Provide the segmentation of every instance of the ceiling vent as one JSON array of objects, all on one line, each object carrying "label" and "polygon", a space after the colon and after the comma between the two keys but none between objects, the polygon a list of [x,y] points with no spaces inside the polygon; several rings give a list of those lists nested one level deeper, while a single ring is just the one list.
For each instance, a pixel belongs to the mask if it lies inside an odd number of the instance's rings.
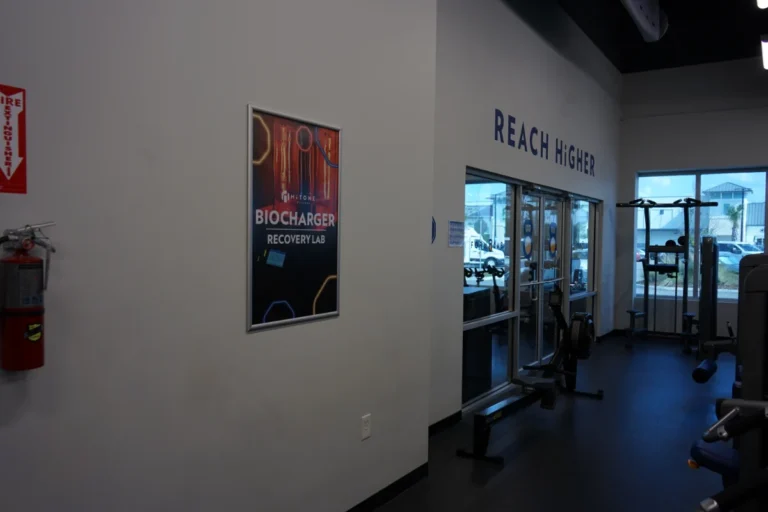
[{"label": "ceiling vent", "polygon": [[643,38],[646,42],[655,42],[660,40],[666,32],[668,28],[668,19],[666,14],[660,7],[659,0],[620,0],[630,15],[641,34]]}]

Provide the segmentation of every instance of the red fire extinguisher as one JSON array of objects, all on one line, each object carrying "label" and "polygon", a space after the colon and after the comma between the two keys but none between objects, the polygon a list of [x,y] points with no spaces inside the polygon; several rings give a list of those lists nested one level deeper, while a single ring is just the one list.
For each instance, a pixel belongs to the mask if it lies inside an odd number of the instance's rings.
[{"label": "red fire extinguisher", "polygon": [[[24,371],[41,367],[44,363],[44,292],[46,288],[50,256],[55,250],[40,230],[44,227],[50,226],[54,223],[47,223],[11,230],[6,230],[0,238],[0,245],[6,253],[0,260],[0,273],[2,286],[0,288],[0,367],[7,371]],[[37,245],[45,250],[45,260],[31,253]]]}]

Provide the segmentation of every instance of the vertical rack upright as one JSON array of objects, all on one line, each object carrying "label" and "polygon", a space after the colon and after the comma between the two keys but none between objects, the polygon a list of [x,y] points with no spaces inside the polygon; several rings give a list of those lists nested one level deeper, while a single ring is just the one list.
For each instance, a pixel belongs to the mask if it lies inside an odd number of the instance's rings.
[{"label": "vertical rack upright", "polygon": [[[626,347],[631,348],[635,335],[649,332],[649,276],[651,272],[662,273],[671,273],[674,266],[674,272],[678,272],[678,264],[672,265],[658,264],[658,257],[652,266],[650,259],[650,254],[670,253],[683,254],[682,330],[680,334],[686,348],[693,337],[694,314],[688,312],[688,276],[690,241],[690,209],[695,208],[718,206],[718,202],[705,202],[692,198],[679,199],[670,203],[657,203],[649,199],[640,198],[624,203],[617,203],[616,208],[631,208],[643,210],[645,225],[645,254],[642,260],[644,279],[643,306],[642,312],[634,309],[627,310],[630,316],[629,342]],[[650,210],[656,208],[682,208],[684,219],[684,234],[678,240],[678,245],[651,245],[651,227]],[[636,321],[640,318],[644,319],[642,328],[638,327]],[[657,313],[654,307],[654,320]],[[633,298],[635,292],[633,288]]]}]

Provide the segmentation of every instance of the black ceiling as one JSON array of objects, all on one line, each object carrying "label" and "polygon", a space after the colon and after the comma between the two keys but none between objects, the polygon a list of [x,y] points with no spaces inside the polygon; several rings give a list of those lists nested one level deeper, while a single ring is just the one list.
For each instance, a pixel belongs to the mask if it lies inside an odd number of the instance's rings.
[{"label": "black ceiling", "polygon": [[768,33],[768,10],[758,9],[756,0],[721,0],[704,2],[700,0],[659,0],[669,19],[669,30],[659,42],[645,43],[620,0],[557,0],[569,15],[622,73],[627,73],[755,57],[761,54],[760,36]]}]

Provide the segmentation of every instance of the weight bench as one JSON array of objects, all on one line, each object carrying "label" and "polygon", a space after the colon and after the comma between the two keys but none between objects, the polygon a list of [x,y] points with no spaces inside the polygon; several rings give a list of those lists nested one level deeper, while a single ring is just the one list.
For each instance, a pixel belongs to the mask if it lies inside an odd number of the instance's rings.
[{"label": "weight bench", "polygon": [[[559,343],[554,355],[549,363],[522,367],[529,372],[511,380],[511,382],[521,387],[523,394],[505,399],[474,414],[473,435],[473,451],[457,450],[457,456],[490,462],[501,465],[505,464],[502,456],[487,456],[491,428],[494,424],[539,400],[543,409],[554,409],[558,392],[602,400],[604,392],[590,393],[576,390],[577,365],[578,359],[585,359],[589,357],[594,339],[594,326],[590,315],[576,313],[570,326],[566,321],[561,312],[562,293],[557,287],[550,293],[549,304],[555,317],[558,329]],[[575,330],[575,335],[572,339],[571,330]],[[565,385],[561,382],[565,378]]]},{"label": "weight bench", "polygon": [[460,457],[484,461],[503,466],[505,459],[501,456],[491,456],[487,455],[491,431],[493,425],[540,400],[546,392],[534,388],[534,392],[507,398],[474,413],[473,418],[473,439],[471,452],[461,449],[457,450],[456,455]]},{"label": "weight bench", "polygon": [[530,373],[511,380],[513,383],[519,385],[525,393],[535,393],[539,395],[540,404],[543,409],[554,410],[558,389],[556,379],[546,372],[547,368],[527,366],[523,369],[535,372],[545,373],[543,376]]}]

